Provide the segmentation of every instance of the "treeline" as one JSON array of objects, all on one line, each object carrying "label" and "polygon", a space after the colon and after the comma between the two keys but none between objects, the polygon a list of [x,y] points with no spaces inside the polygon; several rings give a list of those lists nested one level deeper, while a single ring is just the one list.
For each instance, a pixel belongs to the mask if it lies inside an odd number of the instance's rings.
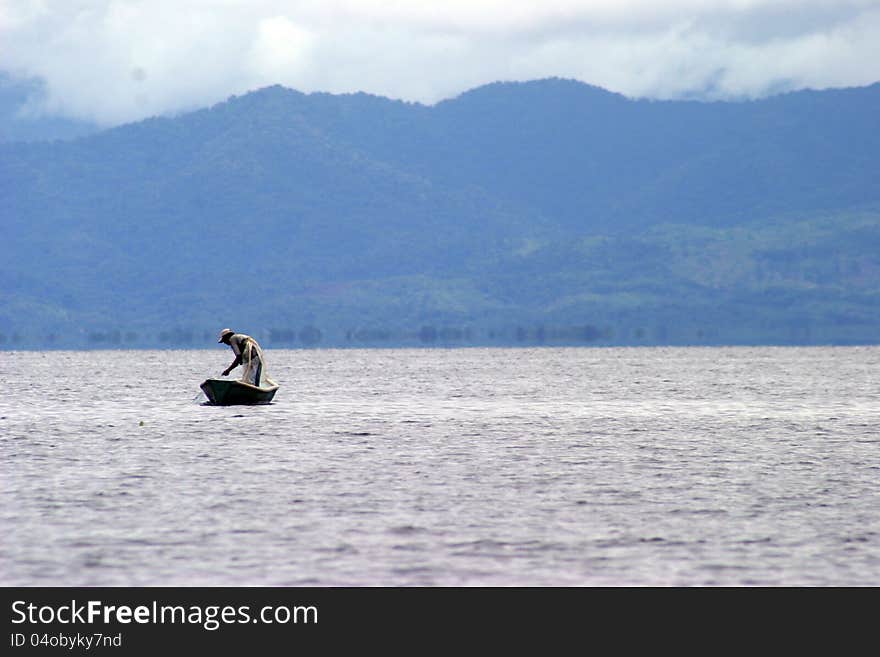
[{"label": "treeline", "polygon": [[[489,344],[584,344],[610,341],[621,333],[612,329],[588,324],[573,326],[515,326],[488,328],[426,324],[412,329],[369,327],[342,329],[322,329],[313,325],[245,330],[266,347],[287,348],[341,347],[348,346],[433,346]],[[159,331],[139,331],[118,329],[85,331],[74,335],[62,332],[39,335],[27,335],[19,333],[0,334],[0,349],[39,348],[195,348],[213,345],[216,341],[216,331],[190,328],[173,328]],[[624,332],[630,337],[649,335],[645,329],[639,328]]]},{"label": "treeline", "polygon": [[[554,346],[723,345],[749,344],[754,345],[877,344],[876,323],[829,315],[820,318],[804,315],[795,318],[784,312],[754,316],[685,315],[671,312],[661,316],[649,312],[641,316],[619,314],[606,316],[599,321],[578,323],[535,322],[484,324],[425,323],[408,326],[347,326],[342,322],[269,327],[237,324],[234,328],[255,337],[264,347],[283,349],[380,347]],[[0,321],[0,350],[45,349],[195,349],[216,346],[217,328],[175,326],[154,330],[139,328],[80,329],[74,330],[16,329]]]},{"label": "treeline", "polygon": [[[614,336],[614,330],[586,324],[578,326],[519,326],[485,329],[470,327],[423,325],[413,330],[386,328],[358,328],[326,331],[310,324],[299,328],[275,328],[247,331],[265,345],[314,347],[323,345],[336,346],[343,344],[361,345],[378,344],[408,344],[417,343],[425,345],[483,343],[487,342],[543,344],[568,342],[577,343],[587,343],[610,339]],[[173,329],[150,334],[153,338],[142,339],[138,333],[131,331],[95,331],[87,333],[86,340],[92,346],[117,346],[153,341],[160,345],[180,345],[195,346],[202,343],[211,343],[215,333],[205,330]],[[644,335],[645,329],[635,329],[632,335]]]}]

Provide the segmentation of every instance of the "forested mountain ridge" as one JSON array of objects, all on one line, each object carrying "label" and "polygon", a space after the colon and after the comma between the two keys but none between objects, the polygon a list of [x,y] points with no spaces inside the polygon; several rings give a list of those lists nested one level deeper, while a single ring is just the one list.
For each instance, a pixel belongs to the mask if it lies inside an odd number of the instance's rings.
[{"label": "forested mountain ridge", "polygon": [[148,346],[201,344],[221,323],[261,336],[271,344],[608,343],[871,342],[880,325],[880,87],[799,92],[757,101],[722,103],[632,100],[582,83],[555,79],[487,85],[431,107],[361,94],[307,94],[271,86],[180,117],[150,119],[67,142],[0,144],[0,200],[7,255],[0,264],[0,330],[7,346]]}]

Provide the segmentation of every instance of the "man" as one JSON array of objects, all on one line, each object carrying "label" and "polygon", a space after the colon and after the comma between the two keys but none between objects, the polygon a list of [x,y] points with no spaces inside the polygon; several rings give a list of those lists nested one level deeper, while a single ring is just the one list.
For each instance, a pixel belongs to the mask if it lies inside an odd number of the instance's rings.
[{"label": "man", "polygon": [[227,376],[235,367],[243,365],[243,372],[240,380],[251,385],[260,386],[263,367],[263,360],[261,348],[254,338],[244,334],[237,333],[226,327],[220,332],[218,343],[225,343],[231,347],[235,355],[234,361],[222,372],[223,376]]}]

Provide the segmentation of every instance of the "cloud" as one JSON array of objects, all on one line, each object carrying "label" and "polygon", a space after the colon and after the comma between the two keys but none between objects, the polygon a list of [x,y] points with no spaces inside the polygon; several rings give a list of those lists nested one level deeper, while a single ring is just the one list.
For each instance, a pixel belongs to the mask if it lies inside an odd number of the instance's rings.
[{"label": "cloud", "polygon": [[111,124],[203,106],[261,86],[278,83],[305,91],[366,92],[430,103],[490,81],[557,76],[575,78],[635,97],[752,97],[786,89],[864,85],[880,80],[880,0],[494,0],[0,0],[0,68],[15,76],[45,79],[47,92],[44,111]]}]

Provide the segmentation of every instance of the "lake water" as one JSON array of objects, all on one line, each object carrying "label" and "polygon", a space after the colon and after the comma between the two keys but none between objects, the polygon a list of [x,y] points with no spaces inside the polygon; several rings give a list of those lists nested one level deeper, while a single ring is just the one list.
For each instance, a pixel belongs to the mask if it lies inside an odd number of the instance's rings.
[{"label": "lake water", "polygon": [[0,439],[2,482],[0,513],[0,584],[8,586],[370,585],[392,586],[795,585],[880,585],[880,348],[592,348],[376,350],[266,350],[269,372],[282,386],[273,404],[253,407],[202,406],[197,385],[229,364],[232,352],[217,350],[167,351],[0,352]]}]

